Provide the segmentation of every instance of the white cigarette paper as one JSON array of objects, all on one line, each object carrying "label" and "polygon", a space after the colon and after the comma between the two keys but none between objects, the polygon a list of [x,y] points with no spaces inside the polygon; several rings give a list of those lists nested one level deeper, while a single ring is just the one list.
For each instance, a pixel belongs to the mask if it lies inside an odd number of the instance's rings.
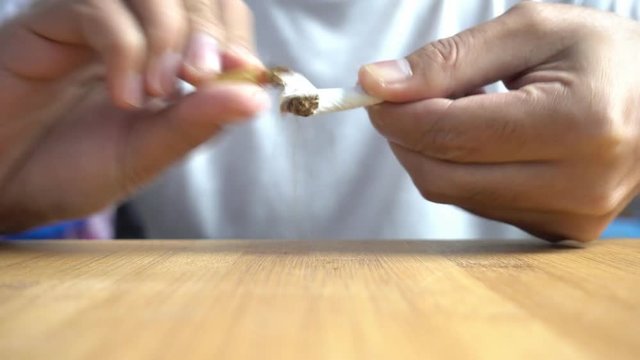
[{"label": "white cigarette paper", "polygon": [[318,89],[317,92],[319,99],[319,105],[314,115],[348,110],[357,108],[370,106],[381,103],[381,99],[368,95],[359,87],[356,87],[348,89],[342,88]]},{"label": "white cigarette paper", "polygon": [[[382,102],[381,99],[368,95],[358,86],[351,88],[336,88],[318,89],[304,76],[296,72],[285,69],[273,69],[271,73],[272,80],[271,84],[282,89],[280,97],[280,111],[287,112],[304,117],[353,109],[361,107],[371,106]],[[195,91],[195,87],[185,81],[179,80],[179,89],[184,96]]]}]

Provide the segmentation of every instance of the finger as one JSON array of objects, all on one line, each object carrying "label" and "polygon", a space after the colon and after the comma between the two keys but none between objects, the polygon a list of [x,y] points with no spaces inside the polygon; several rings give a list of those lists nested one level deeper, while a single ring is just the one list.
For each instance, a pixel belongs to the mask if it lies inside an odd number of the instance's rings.
[{"label": "finger", "polygon": [[466,210],[479,216],[493,220],[510,224],[515,226],[537,237],[553,242],[565,240],[575,240],[583,242],[591,241],[596,239],[600,236],[612,219],[612,215],[588,216],[557,212],[548,212],[497,209],[490,207],[462,207]]},{"label": "finger", "polygon": [[[372,122],[379,132],[389,140],[402,146],[430,157],[461,163],[490,163],[524,161],[542,161],[559,159],[569,151],[575,152],[583,148],[587,149],[594,135],[581,136],[580,129],[584,129],[578,118],[557,99],[562,97],[562,90],[558,84],[535,84],[513,92],[478,95],[452,100],[439,98],[404,104],[381,104],[368,109]],[[561,117],[564,121],[555,121]]]},{"label": "finger", "polygon": [[572,174],[573,169],[569,169],[558,163],[517,163],[495,164],[461,164],[429,158],[395,144],[391,144],[393,152],[408,172],[416,186],[425,198],[434,202],[451,204],[466,207],[493,207],[520,210],[538,210],[564,212],[588,215],[601,215],[610,213],[614,207],[622,202],[625,191],[610,191],[615,185],[599,183],[597,169],[585,173],[583,182],[580,187],[565,179]]},{"label": "finger", "polygon": [[209,0],[183,0],[188,12],[190,21],[190,39],[187,46],[183,74],[184,79],[195,85],[199,84],[207,80],[212,79],[221,72],[222,68],[221,59],[221,50],[224,45],[226,34],[220,8],[216,3]]},{"label": "finger", "polygon": [[201,87],[199,91],[184,98],[176,105],[159,114],[133,122],[127,149],[123,160],[122,187],[129,192],[148,180],[182,156],[220,131],[224,125],[247,119],[268,107],[269,98],[263,89],[257,86],[248,85],[211,84]]},{"label": "finger", "polygon": [[43,37],[31,30],[24,21],[15,21],[8,25],[4,26],[0,34],[0,46],[3,50],[0,54],[0,67],[22,78],[39,81],[46,81],[58,79],[72,72],[90,61],[93,55],[92,51],[85,47],[57,42]]},{"label": "finger", "polygon": [[551,7],[530,2],[524,2],[517,5],[505,14],[493,20],[460,33],[452,37],[431,43],[403,59],[379,62],[361,67],[359,79],[360,83],[367,93],[391,102],[405,102],[437,97],[446,97],[463,93],[513,75],[540,63],[558,52],[567,45],[567,34],[558,28],[563,24],[557,23],[550,27],[546,18],[546,10]]},{"label": "finger", "polygon": [[182,0],[165,0],[159,4],[157,0],[129,0],[130,3],[138,18],[146,37],[147,51],[145,83],[147,91],[150,95],[163,97],[168,95],[173,91],[179,68],[182,61],[182,53],[188,28],[186,13]]},{"label": "finger", "polygon": [[145,59],[146,47],[146,41],[135,17],[121,1],[96,1],[56,3],[49,6],[43,6],[29,16],[25,20],[30,30],[35,34],[56,43],[89,47],[101,57],[106,65],[107,82],[111,96],[115,104],[123,108],[142,107],[144,100],[143,77],[141,73]]},{"label": "finger", "polygon": [[221,0],[219,2],[221,11],[226,30],[226,44],[223,56],[223,62],[225,69],[246,68],[254,68],[263,69],[265,65],[255,56],[256,52],[254,40],[254,22],[252,13],[249,7],[242,0]]}]

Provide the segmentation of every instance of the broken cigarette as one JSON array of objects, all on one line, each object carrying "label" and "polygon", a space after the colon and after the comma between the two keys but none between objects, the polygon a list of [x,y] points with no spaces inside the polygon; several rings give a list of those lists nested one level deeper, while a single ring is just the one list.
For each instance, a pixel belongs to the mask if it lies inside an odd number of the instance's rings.
[{"label": "broken cigarette", "polygon": [[283,91],[280,98],[280,107],[281,111],[286,112],[305,117],[334,112],[347,110],[374,105],[383,101],[367,94],[358,86],[351,88],[336,88],[318,89],[304,76],[296,72],[284,69],[280,71],[276,71],[276,75],[282,84]]},{"label": "broken cigarette", "polygon": [[290,95],[285,103],[281,103],[281,109],[284,107],[290,112],[300,116],[309,116],[342,111],[363,107],[371,106],[382,102],[382,100],[366,94],[359,86],[351,88],[335,88],[317,89],[314,98],[318,99],[316,108],[312,106],[307,111],[299,112],[295,110],[308,99],[309,95]]},{"label": "broken cigarette", "polygon": [[[273,68],[263,72],[249,71],[239,71],[220,74],[218,81],[232,81],[249,82],[261,85],[270,85],[282,89],[280,100],[280,110],[300,116],[307,117],[327,113],[342,111],[374,105],[382,102],[383,100],[366,94],[359,86],[348,88],[336,88],[318,89],[303,75],[285,68]],[[184,95],[195,91],[195,87],[181,80],[180,87]]]}]

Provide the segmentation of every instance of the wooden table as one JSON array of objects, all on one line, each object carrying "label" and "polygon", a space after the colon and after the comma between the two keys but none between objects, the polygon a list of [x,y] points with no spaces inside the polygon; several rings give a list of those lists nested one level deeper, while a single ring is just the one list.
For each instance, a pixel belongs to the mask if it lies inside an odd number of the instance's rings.
[{"label": "wooden table", "polygon": [[540,359],[559,358],[640,359],[640,241],[599,241],[584,247],[555,246],[540,242],[516,241],[260,241],[22,242],[0,244],[0,359],[190,359],[341,359],[524,358]]}]

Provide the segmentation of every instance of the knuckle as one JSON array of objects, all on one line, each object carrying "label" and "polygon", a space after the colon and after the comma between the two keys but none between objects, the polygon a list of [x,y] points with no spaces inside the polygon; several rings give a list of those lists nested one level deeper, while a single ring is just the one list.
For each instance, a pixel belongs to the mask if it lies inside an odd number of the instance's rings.
[{"label": "knuckle", "polygon": [[[92,45],[106,56],[119,58],[123,57],[127,58],[131,56],[135,56],[144,51],[146,44],[144,37],[135,30],[130,28],[122,29],[114,29],[110,26],[100,29],[105,30],[104,33],[94,34]],[[71,5],[71,11],[78,17],[82,19],[82,24],[105,23],[105,17],[109,17],[110,10],[106,2],[102,2],[98,0],[87,0],[85,1],[77,1]]]},{"label": "knuckle", "polygon": [[467,204],[483,204],[488,199],[498,198],[497,194],[493,194],[475,184],[466,177],[454,172],[440,171],[436,165],[429,174],[441,174],[438,176],[429,176],[428,179],[419,183],[415,182],[422,197],[425,199],[435,203],[460,205]]},{"label": "knuckle", "polygon": [[227,30],[230,41],[249,48],[253,48],[255,45],[254,33],[253,31],[255,22],[253,14],[248,7],[248,6],[241,2],[239,2],[243,8],[247,9],[240,12],[241,16],[241,20],[239,21],[236,20],[234,24],[229,24]]},{"label": "knuckle", "polygon": [[609,187],[603,186],[598,190],[594,191],[590,195],[586,197],[581,211],[591,215],[600,216],[608,215],[616,211],[619,206],[621,200],[620,197],[620,191],[613,190]]},{"label": "knuckle", "polygon": [[461,197],[465,203],[481,208],[496,208],[500,207],[517,208],[522,208],[528,204],[528,196],[517,191],[507,186],[500,186],[494,183],[490,184],[478,181],[467,173],[462,173],[457,179],[457,184],[454,184],[457,195]]},{"label": "knuckle", "polygon": [[509,9],[507,13],[514,13],[524,15],[530,15],[531,13],[535,13],[537,10],[538,5],[534,2],[528,1],[521,1],[516,4]]},{"label": "knuckle", "polygon": [[427,200],[435,203],[444,204],[453,204],[455,201],[454,197],[451,195],[451,191],[446,183],[440,180],[436,180],[432,181],[426,181],[419,185],[416,184],[419,192],[422,197]]},{"label": "knuckle", "polygon": [[366,108],[370,120],[375,130],[385,137],[389,138],[389,133],[393,132],[394,126],[397,122],[392,121],[395,119],[406,116],[406,114],[402,113],[400,109],[401,105],[388,103],[388,104],[383,103],[371,106]]},{"label": "knuckle", "polygon": [[156,53],[161,53],[170,49],[173,51],[177,51],[181,50],[181,46],[184,46],[183,41],[184,36],[184,32],[180,30],[173,31],[169,34],[161,30],[155,31],[147,31],[146,37],[147,37],[146,41],[147,42],[151,52]]},{"label": "knuckle", "polygon": [[495,190],[489,189],[473,184],[465,184],[467,185],[461,188],[461,195],[469,202],[475,204],[512,204],[515,202],[513,200],[508,198],[510,196],[505,194],[496,192]]},{"label": "knuckle", "polygon": [[565,227],[558,229],[541,230],[534,228],[529,228],[525,227],[522,229],[541,239],[551,242],[558,242],[566,240],[570,240],[582,242],[588,242],[596,239],[602,231],[593,230],[589,228],[569,229]]},{"label": "knuckle", "polygon": [[467,35],[458,34],[451,37],[438,40],[430,43],[412,55],[408,59],[415,73],[422,74],[429,77],[430,86],[438,92],[440,96],[450,96],[452,79],[465,47]]},{"label": "knuckle", "polygon": [[604,221],[600,219],[599,221],[595,221],[588,225],[583,229],[579,232],[574,235],[572,239],[582,242],[587,242],[592,241],[598,239],[605,230],[609,223],[609,220]]},{"label": "knuckle", "polygon": [[605,101],[601,101],[591,108],[590,120],[586,126],[588,134],[587,139],[595,150],[596,148],[601,156],[610,156],[618,153],[618,149],[630,140],[629,138],[632,134],[629,130],[630,128],[624,120],[624,116],[620,110],[612,103]]},{"label": "knuckle", "polygon": [[208,33],[219,39],[223,39],[226,32],[224,26],[219,19],[223,16],[219,13],[219,9],[213,12],[208,0],[194,0],[186,3],[189,20],[189,24],[193,32],[201,31],[202,32]]},{"label": "knuckle", "polygon": [[104,15],[108,13],[109,9],[104,4],[97,0],[88,0],[84,1],[77,1],[69,4],[69,9],[72,15],[73,16],[79,19],[81,19],[81,23],[92,23],[96,22],[103,21]]},{"label": "knuckle", "polygon": [[556,231],[555,240],[572,240],[582,242],[587,242],[595,240],[599,237],[606,228],[609,222],[608,218],[602,217],[595,218],[587,218],[579,220],[573,227],[565,227]]},{"label": "knuckle", "polygon": [[152,26],[144,30],[145,34],[150,47],[156,50],[170,47],[172,42],[171,39],[172,35],[175,34],[175,31],[168,31],[165,29],[156,26]]},{"label": "knuckle", "polygon": [[255,43],[251,33],[247,32],[235,31],[227,31],[227,41],[231,44],[243,48],[252,53],[255,53]]},{"label": "knuckle", "polygon": [[462,46],[462,37],[459,35],[455,35],[451,37],[438,40],[429,44],[424,50],[423,55],[429,60],[443,67],[443,70],[452,70],[457,63],[460,57],[460,53]]},{"label": "knuckle", "polygon": [[71,3],[69,8],[72,14],[73,14],[77,17],[85,18],[90,14],[94,12],[92,9],[94,7],[93,4],[93,0],[88,0],[84,2],[79,2]]},{"label": "knuckle", "polygon": [[466,142],[463,135],[456,131],[448,129],[431,131],[423,137],[416,150],[427,155],[433,156],[443,160],[459,162],[464,162],[470,159],[473,152],[470,144]]},{"label": "knuckle", "polygon": [[379,133],[384,135],[386,127],[387,122],[387,118],[380,109],[381,106],[374,106],[366,110],[367,111],[370,119],[373,126]]},{"label": "knuckle", "polygon": [[546,21],[544,16],[545,12],[544,10],[548,4],[544,4],[532,1],[523,1],[518,3],[509,9],[504,15],[510,15],[516,17],[520,20],[525,21],[528,28],[532,30],[544,29]]},{"label": "knuckle", "polygon": [[77,1],[70,3],[71,9],[76,11],[77,14],[81,15],[98,14],[102,13],[105,9],[105,4],[98,0],[87,0],[83,1]]},{"label": "knuckle", "polygon": [[234,13],[238,14],[241,19],[248,21],[251,23],[255,20],[251,9],[244,1],[238,0],[227,0],[227,7],[233,7]]},{"label": "knuckle", "polygon": [[236,25],[229,22],[232,22],[250,25],[254,23],[255,18],[250,6],[245,3],[245,1],[239,0],[220,0],[220,4],[226,22],[231,26]]},{"label": "knuckle", "polygon": [[473,142],[465,132],[455,128],[450,125],[445,123],[444,116],[440,116],[432,121],[430,125],[426,127],[415,143],[412,150],[433,157],[443,160],[458,162],[465,162],[471,159],[476,150]]},{"label": "knuckle", "polygon": [[[450,179],[449,174],[444,171],[435,163],[431,161],[427,161],[422,164],[423,167],[418,171],[413,171],[409,170],[409,173],[415,186],[423,198],[432,202],[446,204],[454,204],[458,198],[456,189]],[[439,174],[439,176],[429,176],[432,174]]]},{"label": "knuckle", "polygon": [[164,49],[179,45],[186,34],[188,27],[187,22],[176,17],[170,16],[160,24],[153,24],[148,26],[145,30],[145,35],[150,46],[156,49]]},{"label": "knuckle", "polygon": [[126,57],[136,57],[144,51],[145,45],[145,41],[141,35],[132,31],[130,32],[122,32],[111,35],[105,38],[103,46],[104,46],[106,52],[113,56]]},{"label": "knuckle", "polygon": [[486,125],[490,125],[494,128],[491,131],[491,135],[495,134],[495,140],[500,141],[509,141],[516,137],[521,130],[522,124],[519,124],[518,122],[511,119],[500,119],[502,120],[490,122]]},{"label": "knuckle", "polygon": [[515,225],[535,236],[551,242],[557,242],[565,240],[570,240],[584,242],[588,242],[597,239],[606,228],[612,218],[611,216],[569,215],[563,214],[544,218],[544,221],[538,221],[531,223],[521,224],[515,223]]},{"label": "knuckle", "polygon": [[208,14],[212,12],[212,10],[219,9],[218,4],[211,5],[211,0],[184,0],[184,4],[189,13],[194,14]]}]

